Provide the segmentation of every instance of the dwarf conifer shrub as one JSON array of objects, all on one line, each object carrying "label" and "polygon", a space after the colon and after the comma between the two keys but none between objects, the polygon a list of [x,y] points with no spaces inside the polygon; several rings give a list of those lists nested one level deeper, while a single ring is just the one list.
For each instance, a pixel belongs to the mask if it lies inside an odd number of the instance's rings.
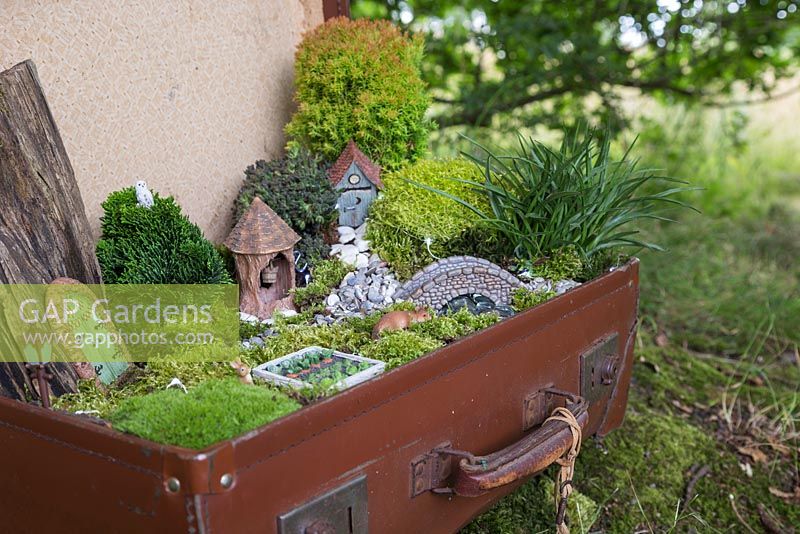
[{"label": "dwarf conifer shrub", "polygon": [[172,197],[163,198],[153,192],[154,204],[150,209],[138,206],[134,189],[130,187],[111,194],[102,205],[104,212],[101,222],[102,236],[97,245],[96,251],[104,282],[112,284],[210,284],[233,283],[224,261],[212,243],[205,239],[200,229],[188,220]]},{"label": "dwarf conifer shrub", "polygon": [[285,131],[293,141],[332,161],[337,158],[349,140],[353,139],[366,154],[387,169],[398,168],[404,161],[417,159],[425,152],[431,124],[424,116],[430,101],[420,74],[424,43],[422,37],[406,35],[388,21],[356,20],[335,18],[318,27],[306,36],[297,51],[295,73],[297,111]]},{"label": "dwarf conifer shrub", "polygon": [[294,247],[303,254],[305,259],[313,263],[328,256],[329,248],[323,241],[323,231],[336,217],[335,206],[338,198],[327,177],[327,167],[320,158],[311,154],[308,150],[292,146],[284,157],[270,161],[259,160],[245,170],[245,181],[235,202],[235,214],[237,219],[245,213],[254,197],[258,196],[300,236],[302,240]]},{"label": "dwarf conifer shrub", "polygon": [[465,199],[488,210],[485,200],[461,180],[471,182],[481,179],[481,171],[467,160],[420,160],[414,164],[384,175],[385,191],[370,207],[367,235],[374,251],[391,264],[396,273],[402,278],[409,278],[417,271],[437,259],[453,255],[471,254],[491,258],[493,238],[480,224],[480,219],[474,212],[443,196],[414,185],[418,183]]}]

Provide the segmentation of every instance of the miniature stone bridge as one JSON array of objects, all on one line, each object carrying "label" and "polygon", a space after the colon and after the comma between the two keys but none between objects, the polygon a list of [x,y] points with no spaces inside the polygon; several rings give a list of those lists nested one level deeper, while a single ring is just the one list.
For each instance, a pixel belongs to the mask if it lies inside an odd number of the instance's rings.
[{"label": "miniature stone bridge", "polygon": [[395,294],[396,299],[410,300],[419,305],[426,305],[438,310],[451,300],[461,295],[478,293],[490,298],[497,304],[509,304],[511,291],[524,284],[509,272],[486,260],[469,256],[455,256],[440,260],[427,266],[402,285]]}]

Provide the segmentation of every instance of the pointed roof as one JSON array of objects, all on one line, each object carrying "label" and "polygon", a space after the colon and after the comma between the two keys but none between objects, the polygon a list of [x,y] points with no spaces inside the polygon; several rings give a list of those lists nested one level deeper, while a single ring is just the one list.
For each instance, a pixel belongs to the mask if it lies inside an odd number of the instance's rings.
[{"label": "pointed roof", "polygon": [[225,245],[234,253],[245,254],[267,254],[279,252],[289,249],[301,239],[278,215],[257,196],[253,200],[248,210],[239,220],[225,241]]},{"label": "pointed roof", "polygon": [[355,142],[351,139],[340,156],[328,172],[328,177],[334,187],[343,179],[349,167],[352,163],[356,163],[368,180],[374,184],[379,189],[383,189],[383,184],[380,179],[381,167],[377,164],[370,160],[370,158],[359,149]]}]

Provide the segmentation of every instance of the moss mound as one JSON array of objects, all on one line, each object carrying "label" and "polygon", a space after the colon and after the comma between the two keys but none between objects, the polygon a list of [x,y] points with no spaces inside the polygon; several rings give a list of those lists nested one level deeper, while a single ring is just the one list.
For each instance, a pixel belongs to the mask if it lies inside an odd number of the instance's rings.
[{"label": "moss mound", "polygon": [[518,312],[520,312],[536,306],[556,296],[555,291],[532,291],[524,287],[516,288],[512,293],[512,307]]},{"label": "moss mound", "polygon": [[[471,187],[459,180],[481,181],[481,173],[477,166],[465,160],[423,160],[395,172],[386,173],[383,178],[386,187],[381,197],[373,203],[370,210],[367,237],[375,251],[390,264],[401,279],[409,278],[417,271],[438,258],[454,255],[469,254],[485,257],[494,257],[493,236],[479,225],[479,219],[472,211],[443,196],[413,184],[418,183],[449,193],[480,207],[486,207],[485,200],[474,192]],[[426,244],[426,238],[431,240],[430,247]]]},{"label": "moss mound", "polygon": [[384,333],[379,340],[363,348],[361,354],[366,357],[385,361],[387,369],[394,368],[414,360],[429,352],[441,347],[444,343],[425,335],[405,330]]},{"label": "moss mound", "polygon": [[104,212],[101,225],[102,235],[96,250],[105,283],[118,284],[210,284],[233,283],[222,257],[213,244],[204,238],[200,229],[188,220],[172,197],[163,198],[154,192],[154,205],[149,209],[138,206],[134,188],[130,187],[111,194],[102,205]]},{"label": "moss mound", "polygon": [[134,397],[124,400],[109,418],[115,429],[158,442],[196,449],[202,449],[214,443],[240,435],[298,409],[300,405],[281,392],[263,387],[244,385],[235,379],[207,380],[186,393],[177,389],[164,390],[141,397]]},{"label": "moss mound", "polygon": [[424,43],[420,36],[409,37],[388,21],[352,20],[336,17],[306,35],[297,52],[295,72],[297,111],[285,130],[295,144],[300,144],[332,161],[338,157],[350,139],[354,140],[365,153],[387,169],[397,168],[405,162],[419,158],[427,148],[427,138],[432,125],[425,117],[430,100],[420,74]]}]

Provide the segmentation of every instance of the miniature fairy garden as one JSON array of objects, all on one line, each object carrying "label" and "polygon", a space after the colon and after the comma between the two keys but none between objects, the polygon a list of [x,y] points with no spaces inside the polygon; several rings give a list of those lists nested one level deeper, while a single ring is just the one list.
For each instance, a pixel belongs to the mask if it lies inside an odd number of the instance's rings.
[{"label": "miniature fairy garden", "polygon": [[[160,442],[197,448],[240,434],[415,359],[566,292],[620,264],[622,250],[655,246],[638,241],[632,223],[651,217],[681,186],[652,193],[656,177],[627,158],[613,159],[607,136],[583,127],[569,130],[558,149],[521,137],[518,152],[498,154],[476,144],[474,154],[458,159],[426,159],[427,135],[433,126],[425,117],[430,100],[419,73],[423,42],[386,22],[334,19],[308,34],[298,50],[295,76],[297,111],[286,129],[289,140],[285,156],[272,161],[259,161],[247,168],[234,211],[237,221],[223,245],[214,247],[185,216],[172,198],[164,198],[140,185],[111,194],[106,202],[98,254],[105,283],[239,284],[241,318],[239,354],[231,354],[231,362],[177,363],[156,360],[133,366],[110,385],[87,378],[78,393],[58,397],[54,407],[109,421],[114,428]],[[648,194],[636,194],[647,183]]]}]

